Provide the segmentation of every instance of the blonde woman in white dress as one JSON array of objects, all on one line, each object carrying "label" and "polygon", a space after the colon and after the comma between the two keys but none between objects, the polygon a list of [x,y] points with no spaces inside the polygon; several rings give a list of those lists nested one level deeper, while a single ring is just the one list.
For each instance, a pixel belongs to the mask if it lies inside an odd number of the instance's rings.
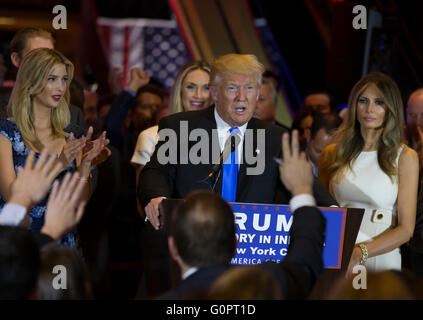
[{"label": "blonde woman in white dress", "polygon": [[350,93],[349,101],[348,120],[341,128],[335,144],[328,146],[323,152],[320,160],[318,177],[342,207],[366,208],[347,271],[349,275],[356,264],[364,264],[368,271],[378,271],[390,269],[401,270],[401,261],[400,246],[409,241],[414,232],[417,197],[419,166],[417,153],[404,144],[404,134],[403,105],[400,91],[394,81],[389,77],[381,73],[370,73],[358,81]]}]

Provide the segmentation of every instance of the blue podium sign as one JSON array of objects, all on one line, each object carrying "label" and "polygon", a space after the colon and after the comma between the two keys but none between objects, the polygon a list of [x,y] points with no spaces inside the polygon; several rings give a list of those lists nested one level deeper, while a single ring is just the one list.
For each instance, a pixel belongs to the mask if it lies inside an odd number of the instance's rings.
[{"label": "blue podium sign", "polygon": [[[293,222],[293,217],[292,213],[287,205],[275,205],[240,203],[231,203],[232,209],[235,215],[236,235],[238,242],[235,255],[231,262],[234,265],[249,265],[261,263],[270,260],[278,262],[282,261],[288,251],[290,236],[289,232]],[[341,269],[343,243],[346,217],[346,208],[326,208],[319,208],[326,219],[326,235],[323,253],[324,268],[335,269]]]}]

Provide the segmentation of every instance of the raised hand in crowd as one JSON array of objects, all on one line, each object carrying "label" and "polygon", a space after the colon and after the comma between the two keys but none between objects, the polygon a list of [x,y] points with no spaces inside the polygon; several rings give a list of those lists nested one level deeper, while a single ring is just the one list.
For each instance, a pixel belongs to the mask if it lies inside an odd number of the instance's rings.
[{"label": "raised hand in crowd", "polygon": [[21,205],[27,208],[27,209],[37,204],[45,197],[49,190],[53,181],[63,169],[63,165],[61,161],[58,161],[56,157],[48,154],[47,149],[44,149],[41,154],[37,162],[34,167],[35,152],[31,151],[26,159],[25,166],[18,168],[18,175],[11,188],[11,197],[8,202]]},{"label": "raised hand in crowd", "polygon": [[142,87],[148,84],[150,80],[150,75],[141,68],[137,67],[136,68],[132,68],[130,74],[130,79],[127,87],[135,92],[136,92]]},{"label": "raised hand in crowd", "polygon": [[306,157],[305,152],[300,152],[299,135],[298,131],[294,129],[291,139],[291,145],[290,145],[288,133],[283,134],[282,139],[283,164],[279,166],[280,177],[283,183],[293,196],[306,193],[309,194],[313,194],[313,177],[312,166]]},{"label": "raised hand in crowd", "polygon": [[45,217],[45,223],[41,231],[43,233],[48,235],[54,239],[57,240],[77,225],[83,215],[86,202],[81,200],[81,196],[83,192],[84,187],[87,182],[83,179],[81,179],[79,173],[75,172],[72,174],[68,172],[64,177],[61,183],[56,180],[53,185],[47,205]]}]

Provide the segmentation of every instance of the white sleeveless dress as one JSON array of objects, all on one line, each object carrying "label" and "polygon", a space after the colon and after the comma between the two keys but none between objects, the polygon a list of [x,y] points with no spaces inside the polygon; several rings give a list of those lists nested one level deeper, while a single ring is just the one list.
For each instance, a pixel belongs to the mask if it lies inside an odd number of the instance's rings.
[{"label": "white sleeveless dress", "polygon": [[[363,218],[356,241],[356,243],[362,243],[369,242],[379,235],[388,230],[394,228],[397,224],[397,209],[398,179],[395,177],[392,182],[388,176],[380,169],[377,159],[377,151],[372,151],[368,152],[361,152],[352,165],[352,170],[347,169],[343,180],[338,184],[333,184],[333,193],[340,206],[347,207],[364,208],[365,212]],[[369,258],[365,265],[368,271],[397,270],[401,270],[401,257],[399,247],[385,254]],[[398,168],[399,156],[404,146],[400,146],[395,163]]]}]

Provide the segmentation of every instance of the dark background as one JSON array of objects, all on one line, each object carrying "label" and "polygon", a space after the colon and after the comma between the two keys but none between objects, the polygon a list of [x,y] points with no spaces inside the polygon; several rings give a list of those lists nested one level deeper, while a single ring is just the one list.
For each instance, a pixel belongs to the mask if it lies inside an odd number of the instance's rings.
[{"label": "dark background", "polygon": [[[423,1],[399,1],[389,0],[381,1],[302,0],[277,2],[272,0],[248,0],[253,16],[257,18],[264,17],[271,29],[295,84],[295,89],[281,75],[288,97],[296,110],[302,102],[294,97],[294,89],[302,96],[311,88],[326,88],[333,94],[336,105],[346,103],[351,86],[361,77],[366,31],[353,29],[351,23],[353,18],[352,7],[357,4],[365,5],[368,9],[373,8],[383,15],[383,27],[374,33],[370,55],[369,71],[381,71],[387,73],[397,81],[406,100],[411,91],[422,85],[423,65],[423,23],[418,13],[423,12]],[[68,0],[62,1],[40,0],[2,0],[0,10],[21,12],[25,11],[31,15],[45,15],[50,12],[51,20],[51,8],[57,4],[64,4],[68,11],[68,15],[73,15],[78,19],[87,12],[87,3],[92,3],[91,10],[99,16],[120,18],[129,17],[171,19],[173,15],[167,0],[132,0],[84,1]],[[0,40],[2,52],[7,52],[7,44],[14,33],[0,25]],[[91,32],[84,29],[85,34]],[[97,77],[105,77],[99,73]]]}]

